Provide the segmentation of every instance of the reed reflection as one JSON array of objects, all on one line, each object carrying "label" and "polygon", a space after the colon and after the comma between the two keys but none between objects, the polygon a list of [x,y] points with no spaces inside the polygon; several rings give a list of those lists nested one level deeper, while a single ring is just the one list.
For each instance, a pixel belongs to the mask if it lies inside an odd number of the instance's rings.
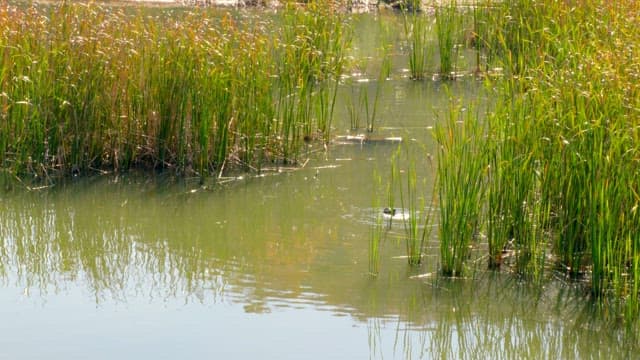
[{"label": "reed reflection", "polygon": [[405,318],[397,320],[393,349],[384,349],[390,342],[384,340],[383,329],[390,326],[391,320],[370,320],[368,324],[371,358],[383,358],[382,354],[393,353],[395,357],[410,359],[450,358],[463,359],[490,358],[495,359],[564,358],[628,358],[639,351],[636,340],[637,330],[621,327],[619,322],[609,321],[604,313],[612,311],[595,307],[593,303],[585,302],[583,296],[574,289],[558,284],[548,284],[544,287],[534,286],[491,274],[484,274],[473,280],[474,287],[465,280],[443,280],[428,284],[429,293],[436,294],[438,301],[422,301],[420,306],[414,305],[425,298],[406,299]]}]

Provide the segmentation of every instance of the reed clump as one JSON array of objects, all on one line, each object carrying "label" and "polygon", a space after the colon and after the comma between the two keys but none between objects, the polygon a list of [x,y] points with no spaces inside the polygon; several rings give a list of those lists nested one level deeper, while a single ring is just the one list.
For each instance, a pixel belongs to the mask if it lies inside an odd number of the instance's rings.
[{"label": "reed clump", "polygon": [[154,169],[170,169],[182,174],[208,175],[238,165],[245,169],[257,169],[267,161],[294,161],[304,135],[326,138],[330,129],[337,80],[344,64],[343,52],[349,43],[345,17],[334,10],[330,3],[311,2],[303,8],[285,7],[283,26],[271,19],[252,19],[240,22],[230,15],[198,10],[153,15],[143,10],[64,3],[23,8],[4,4],[0,6],[0,117],[0,166],[15,174],[44,178],[54,175],[83,173],[95,170],[120,171],[135,167]]},{"label": "reed clump", "polygon": [[619,299],[625,314],[638,314],[638,291],[640,247],[639,185],[640,153],[639,139],[640,105],[640,31],[636,25],[640,19],[640,5],[633,1],[608,2],[585,0],[578,3],[546,1],[515,1],[494,10],[504,15],[501,29],[492,43],[509,76],[495,84],[500,88],[496,108],[489,117],[488,151],[488,232],[491,267],[500,266],[500,252],[509,242],[515,251],[518,272],[539,276],[547,268],[559,269],[570,277],[587,280],[593,297]]},{"label": "reed clump", "polygon": [[[401,237],[404,241],[407,262],[411,266],[422,266],[427,243],[430,239],[434,213],[432,203],[427,201],[428,195],[421,191],[426,183],[426,179],[422,178],[424,184],[419,184],[418,169],[417,165],[420,160],[431,160],[431,156],[422,147],[416,148],[407,144],[400,144],[391,157],[390,175],[383,194],[374,193],[372,217],[374,221],[371,226],[371,234],[369,250],[369,268],[371,274],[377,275],[379,270],[380,242],[386,238],[394,223],[401,223],[403,233]],[[378,174],[374,172],[374,182],[377,190],[382,188],[382,181]],[[380,194],[384,196],[384,210],[380,206]],[[386,232],[382,231],[382,224],[386,222]],[[405,168],[400,164],[406,164]]]},{"label": "reed clump", "polygon": [[409,47],[409,68],[412,80],[420,80],[424,79],[432,52],[431,47],[431,42],[429,38],[432,23],[431,19],[421,12],[416,8],[411,8],[411,10],[403,10],[403,25],[404,31]]},{"label": "reed clump", "polygon": [[444,124],[438,124],[435,129],[434,134],[438,144],[437,173],[437,196],[439,207],[439,228],[441,272],[446,276],[460,276],[464,273],[466,260],[469,258],[471,246],[475,243],[480,230],[483,196],[485,189],[485,169],[484,130],[478,118],[478,114],[473,112],[452,100],[447,118]]},{"label": "reed clump", "polygon": [[505,77],[487,81],[498,100],[482,126],[474,117],[461,116],[460,107],[451,107],[449,120],[435,129],[439,147],[437,192],[440,203],[440,233],[442,273],[455,276],[463,271],[469,243],[480,228],[487,235],[489,268],[498,269],[508,260],[517,274],[536,280],[544,279],[545,272],[565,273],[568,279],[578,279],[588,287],[591,296],[618,305],[618,314],[631,321],[639,315],[640,245],[640,184],[637,180],[640,169],[640,30],[636,25],[640,19],[640,5],[633,1],[621,1],[614,4],[595,0],[586,0],[578,3],[547,1],[517,1],[485,7],[482,14],[476,12],[476,19],[496,19],[493,39],[481,33],[482,50],[490,52],[496,63],[505,69]]},{"label": "reed clump", "polygon": [[436,24],[435,25],[438,42],[440,72],[440,76],[444,79],[455,79],[456,66],[460,45],[457,41],[461,27],[463,18],[455,0],[451,0],[447,5],[436,6],[435,11]]},{"label": "reed clump", "polygon": [[[475,74],[480,75],[488,70],[489,66],[495,65],[496,54],[501,46],[495,38],[505,20],[501,19],[498,10],[504,8],[494,6],[491,1],[475,2],[471,5],[465,2],[460,3],[455,0],[433,2],[424,12],[402,8],[403,29],[407,42],[410,77],[415,80],[423,80],[428,72],[432,71],[435,79],[444,80],[454,80],[462,76],[470,70]],[[464,58],[468,48],[474,51],[475,65],[473,69],[467,69],[471,63]],[[427,67],[436,60],[437,68],[432,70]]]}]

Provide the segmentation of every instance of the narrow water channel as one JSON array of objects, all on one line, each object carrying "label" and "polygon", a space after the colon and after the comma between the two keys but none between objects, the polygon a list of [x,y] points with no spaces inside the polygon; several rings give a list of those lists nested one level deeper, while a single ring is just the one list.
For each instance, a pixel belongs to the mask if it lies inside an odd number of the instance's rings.
[{"label": "narrow water channel", "polygon": [[[428,245],[432,249],[419,269],[407,266],[401,224],[390,223],[383,242],[380,275],[370,276],[368,246],[376,214],[383,210],[373,205],[381,190],[376,186],[376,175],[385,183],[397,142],[363,143],[356,141],[337,141],[325,149],[310,147],[304,168],[266,171],[263,176],[241,176],[221,185],[132,174],[74,180],[42,192],[9,191],[0,197],[0,359],[307,359],[554,358],[631,358],[636,348],[616,332],[603,331],[605,324],[591,318],[591,307],[566,285],[540,292],[509,276],[479,270],[465,279],[443,280],[436,275],[438,254],[436,237]],[[400,52],[394,58],[392,77],[382,84],[375,82],[377,74],[365,71],[340,89],[343,94],[365,91],[372,95],[383,85],[373,137],[401,137],[405,146],[414,147],[420,180],[427,202],[433,178],[427,154],[434,149],[430,130],[452,97],[482,104],[482,84],[471,77],[445,85],[435,81],[413,82],[406,77]],[[357,24],[357,47],[376,64],[375,51],[367,52],[380,34],[379,20],[365,13]],[[346,96],[341,96],[336,109],[335,135],[358,135],[363,131],[352,129]]]}]

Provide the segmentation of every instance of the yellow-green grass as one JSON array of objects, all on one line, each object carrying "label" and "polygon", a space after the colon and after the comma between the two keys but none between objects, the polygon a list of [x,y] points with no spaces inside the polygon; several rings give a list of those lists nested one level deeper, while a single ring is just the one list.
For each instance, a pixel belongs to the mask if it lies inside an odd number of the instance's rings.
[{"label": "yellow-green grass", "polygon": [[348,44],[345,16],[335,11],[330,2],[311,2],[305,8],[286,7],[280,21],[271,17],[236,19],[240,15],[199,9],[159,12],[143,8],[106,7],[66,3],[24,8],[3,4],[0,11],[0,167],[15,174],[41,177],[104,170],[120,171],[135,167],[154,169],[171,169],[181,174],[214,175],[232,164],[256,169],[266,161],[294,161],[304,135],[327,139],[330,128],[337,80],[344,64],[343,52]]},{"label": "yellow-green grass", "polygon": [[502,47],[497,51],[508,76],[494,83],[498,100],[495,110],[488,118],[488,203],[487,220],[491,258],[495,265],[502,247],[510,240],[517,255],[517,268],[521,273],[538,275],[545,269],[545,264],[564,271],[572,278],[587,278],[592,296],[621,299],[629,308],[624,312],[637,314],[640,246],[640,218],[638,212],[640,201],[640,142],[640,30],[636,25],[640,19],[640,5],[633,1],[614,2],[586,0],[565,2],[545,1],[514,1],[496,9],[505,20],[494,42]]}]

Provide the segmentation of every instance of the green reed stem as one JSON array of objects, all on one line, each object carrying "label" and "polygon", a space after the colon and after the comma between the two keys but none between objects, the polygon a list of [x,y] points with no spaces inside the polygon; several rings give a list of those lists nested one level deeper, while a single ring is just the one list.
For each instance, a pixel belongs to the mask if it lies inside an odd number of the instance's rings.
[{"label": "green reed stem", "polygon": [[457,60],[457,45],[455,41],[461,25],[461,17],[458,13],[457,4],[455,0],[451,0],[448,5],[436,7],[435,18],[436,16],[436,31],[438,42],[440,69],[440,74],[443,79],[455,79],[455,63]]},{"label": "green reed stem", "polygon": [[415,11],[408,13],[403,11],[403,22],[405,35],[409,44],[409,67],[412,79],[417,80],[421,80],[425,77],[426,68],[430,55],[430,47],[427,41],[427,35],[429,32],[429,19],[422,14]]},{"label": "green reed stem", "polygon": [[486,166],[484,159],[484,131],[476,115],[457,104],[452,103],[449,110],[449,115],[444,124],[438,124],[435,129],[435,135],[439,148],[437,163],[437,188],[440,213],[439,233],[440,239],[441,271],[446,276],[459,276],[463,274],[471,243],[477,235],[482,209],[481,205],[484,189],[484,173]]}]

